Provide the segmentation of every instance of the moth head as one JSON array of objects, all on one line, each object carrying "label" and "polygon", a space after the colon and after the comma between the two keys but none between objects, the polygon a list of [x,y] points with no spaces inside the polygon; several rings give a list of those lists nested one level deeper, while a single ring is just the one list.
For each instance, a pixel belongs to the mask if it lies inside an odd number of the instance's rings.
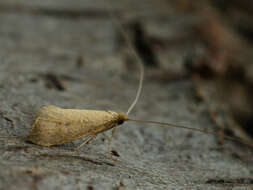
[{"label": "moth head", "polygon": [[129,120],[127,116],[123,113],[118,113],[118,115],[117,124],[120,125],[124,123],[125,121]]}]

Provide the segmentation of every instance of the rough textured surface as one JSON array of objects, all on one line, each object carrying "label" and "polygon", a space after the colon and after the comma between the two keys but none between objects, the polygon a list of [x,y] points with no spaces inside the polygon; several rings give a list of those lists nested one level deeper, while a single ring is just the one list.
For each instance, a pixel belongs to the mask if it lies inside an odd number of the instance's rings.
[{"label": "rough textured surface", "polygon": [[[0,45],[0,118],[1,136],[6,137],[15,135],[19,137],[0,138],[0,189],[7,189],[81,189],[238,189],[252,189],[253,180],[251,177],[253,172],[252,151],[231,142],[226,142],[222,153],[215,137],[192,132],[163,127],[133,123],[126,123],[118,129],[112,144],[115,155],[119,154],[118,161],[112,161],[108,155],[107,150],[109,132],[100,135],[88,145],[78,151],[74,149],[81,141],[48,148],[34,145],[26,142],[25,137],[28,133],[33,115],[40,106],[49,104],[67,108],[112,110],[125,112],[133,99],[135,95],[138,82],[138,67],[129,67],[123,59],[124,55],[120,50],[119,35],[104,9],[107,2],[101,1],[51,1],[9,0],[0,2]],[[143,92],[140,100],[130,116],[134,118],[173,122],[198,128],[213,130],[218,130],[209,115],[209,103],[197,100],[192,82],[186,79],[161,82],[163,77],[155,78],[156,74],[152,75],[157,69],[147,69],[148,76],[145,80]],[[166,14],[170,15],[170,7],[166,0],[154,1],[149,0],[145,3],[138,1],[125,1],[115,4],[116,10],[126,19],[138,16],[148,32],[159,35],[166,34],[164,38],[173,38],[172,32],[178,20],[172,21],[165,20]],[[190,47],[185,41],[184,46],[179,45],[175,48],[158,52],[160,64],[164,66],[161,70],[173,68],[177,71],[182,69],[182,52],[189,51]],[[161,15],[158,19],[156,14]],[[239,157],[237,151],[241,152]]]}]

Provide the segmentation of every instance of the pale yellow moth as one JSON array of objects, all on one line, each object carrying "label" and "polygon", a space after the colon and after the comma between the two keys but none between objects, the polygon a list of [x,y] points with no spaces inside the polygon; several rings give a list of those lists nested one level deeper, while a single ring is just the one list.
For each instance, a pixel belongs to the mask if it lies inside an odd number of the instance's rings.
[{"label": "pale yellow moth", "polygon": [[[44,106],[39,109],[36,114],[28,138],[28,140],[36,144],[44,146],[49,146],[62,144],[66,143],[88,136],[88,138],[81,144],[77,147],[79,148],[89,142],[98,134],[113,128],[124,123],[126,121],[131,121],[148,123],[161,125],[179,128],[187,129],[218,136],[217,133],[194,128],[186,127],[168,123],[158,122],[152,121],[136,120],[128,118],[125,114],[112,111],[85,110],[73,109],[64,109],[54,106],[50,105],[48,106]],[[225,136],[223,138],[237,141],[252,146],[252,144],[229,136]]]},{"label": "pale yellow moth", "polygon": [[89,136],[87,140],[82,144],[80,146],[84,145],[94,138],[97,134],[101,133],[123,123],[127,118],[125,114],[123,114],[111,111],[84,110],[74,109],[64,109],[54,106],[50,105],[41,107],[37,112],[34,119],[28,140],[36,144],[44,146],[48,146],[62,144],[76,140],[81,138],[85,136]]}]

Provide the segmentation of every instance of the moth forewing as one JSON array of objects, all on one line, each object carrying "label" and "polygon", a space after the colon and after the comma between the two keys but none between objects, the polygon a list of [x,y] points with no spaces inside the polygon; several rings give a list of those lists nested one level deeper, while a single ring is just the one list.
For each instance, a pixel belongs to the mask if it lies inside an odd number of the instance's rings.
[{"label": "moth forewing", "polygon": [[117,125],[122,124],[126,119],[125,115],[123,114],[111,111],[84,110],[74,109],[64,109],[54,106],[44,106],[37,111],[34,118],[28,139],[30,141],[36,144],[44,146],[48,146],[61,144],[73,141],[81,138],[85,136],[94,135],[102,132],[112,128]]}]

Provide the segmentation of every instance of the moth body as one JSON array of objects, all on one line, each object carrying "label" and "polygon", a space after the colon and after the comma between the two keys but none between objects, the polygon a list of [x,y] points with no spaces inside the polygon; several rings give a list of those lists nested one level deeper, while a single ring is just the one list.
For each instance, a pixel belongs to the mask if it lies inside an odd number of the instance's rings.
[{"label": "moth body", "polygon": [[28,140],[36,144],[44,146],[49,146],[62,144],[76,140],[81,138],[85,136],[95,135],[102,132],[110,129],[114,127],[123,123],[128,118],[123,114],[111,111],[84,110],[74,109],[65,109],[54,106],[48,105],[50,106],[43,106],[36,112],[28,138]]}]

